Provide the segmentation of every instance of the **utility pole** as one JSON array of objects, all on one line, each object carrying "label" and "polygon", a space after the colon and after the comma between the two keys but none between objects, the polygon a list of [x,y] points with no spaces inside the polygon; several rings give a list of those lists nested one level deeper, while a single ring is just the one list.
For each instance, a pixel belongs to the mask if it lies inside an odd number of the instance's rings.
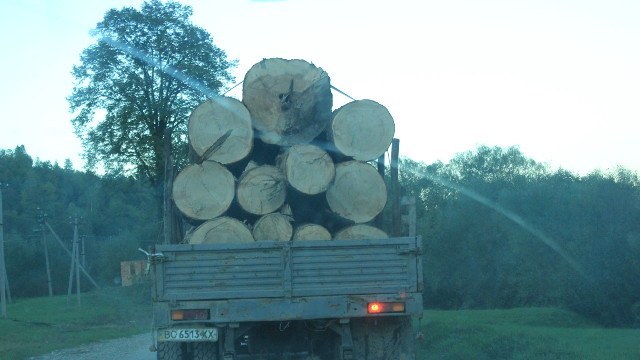
[{"label": "utility pole", "polygon": [[0,310],[2,318],[7,318],[7,297],[6,291],[7,285],[6,272],[4,250],[3,223],[3,215],[2,192],[1,183],[0,185],[0,306]]},{"label": "utility pole", "polygon": [[85,269],[86,267],[86,258],[85,245],[86,235],[82,235],[81,237],[82,253],[81,251],[82,259],[82,265]]},{"label": "utility pole", "polygon": [[[51,226],[46,220],[45,224],[50,231],[54,237],[55,240],[59,243],[62,248],[67,254],[69,256],[73,259],[73,255],[72,254],[67,248]],[[95,288],[100,289],[100,288],[93,278],[92,278],[83,266],[80,266],[80,270],[84,273],[87,278],[95,287]]]},{"label": "utility pole", "polygon": [[69,279],[68,288],[67,304],[69,305],[72,291],[73,283],[74,273],[75,271],[76,285],[76,292],[77,302],[78,306],[81,306],[80,291],[80,268],[79,257],[78,234],[78,219],[76,215],[73,222],[74,226],[74,231],[72,249],[71,262]]},{"label": "utility pole", "polygon": [[42,239],[45,258],[46,271],[47,275],[47,280],[49,295],[51,297],[53,296],[51,275],[49,258],[48,253],[48,249],[45,229],[44,224],[45,219],[47,216],[42,208],[37,208],[37,213],[38,221],[40,225],[40,229],[42,233]]}]

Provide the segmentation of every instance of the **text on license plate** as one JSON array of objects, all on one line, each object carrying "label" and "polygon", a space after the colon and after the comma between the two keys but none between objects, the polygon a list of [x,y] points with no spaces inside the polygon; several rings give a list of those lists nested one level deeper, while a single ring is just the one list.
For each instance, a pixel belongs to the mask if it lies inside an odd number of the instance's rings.
[{"label": "text on license plate", "polygon": [[192,329],[158,329],[158,340],[161,341],[218,341],[218,333],[217,328],[194,328]]}]

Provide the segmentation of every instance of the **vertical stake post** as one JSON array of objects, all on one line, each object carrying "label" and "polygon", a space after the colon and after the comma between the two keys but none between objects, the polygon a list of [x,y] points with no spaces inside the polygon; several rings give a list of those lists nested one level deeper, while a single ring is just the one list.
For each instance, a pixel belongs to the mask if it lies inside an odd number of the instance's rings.
[{"label": "vertical stake post", "polygon": [[[384,182],[385,174],[385,154],[383,154],[378,158],[377,163],[377,168],[378,172],[383,180]],[[384,210],[377,215],[375,219],[375,223],[378,228],[384,228]]]},{"label": "vertical stake post", "polygon": [[398,172],[399,156],[399,139],[395,138],[392,141],[391,150],[390,173],[391,177],[390,182],[391,187],[392,225],[392,236],[400,236],[401,230],[400,202],[399,185],[399,176]]}]

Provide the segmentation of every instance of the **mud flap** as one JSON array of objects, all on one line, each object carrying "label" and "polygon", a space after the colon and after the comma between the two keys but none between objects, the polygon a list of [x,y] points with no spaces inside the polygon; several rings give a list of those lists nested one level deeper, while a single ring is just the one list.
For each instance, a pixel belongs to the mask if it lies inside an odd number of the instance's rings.
[{"label": "mud flap", "polygon": [[400,317],[383,317],[352,319],[351,324],[353,343],[353,360],[415,360],[415,336],[410,317],[406,316]]}]

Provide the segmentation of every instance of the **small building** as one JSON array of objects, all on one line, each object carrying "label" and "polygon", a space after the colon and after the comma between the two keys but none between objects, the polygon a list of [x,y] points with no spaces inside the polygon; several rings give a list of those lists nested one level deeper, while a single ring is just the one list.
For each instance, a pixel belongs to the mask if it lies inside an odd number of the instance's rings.
[{"label": "small building", "polygon": [[137,260],[135,261],[121,261],[121,282],[122,286],[130,286],[139,282],[144,278],[147,260]]}]

